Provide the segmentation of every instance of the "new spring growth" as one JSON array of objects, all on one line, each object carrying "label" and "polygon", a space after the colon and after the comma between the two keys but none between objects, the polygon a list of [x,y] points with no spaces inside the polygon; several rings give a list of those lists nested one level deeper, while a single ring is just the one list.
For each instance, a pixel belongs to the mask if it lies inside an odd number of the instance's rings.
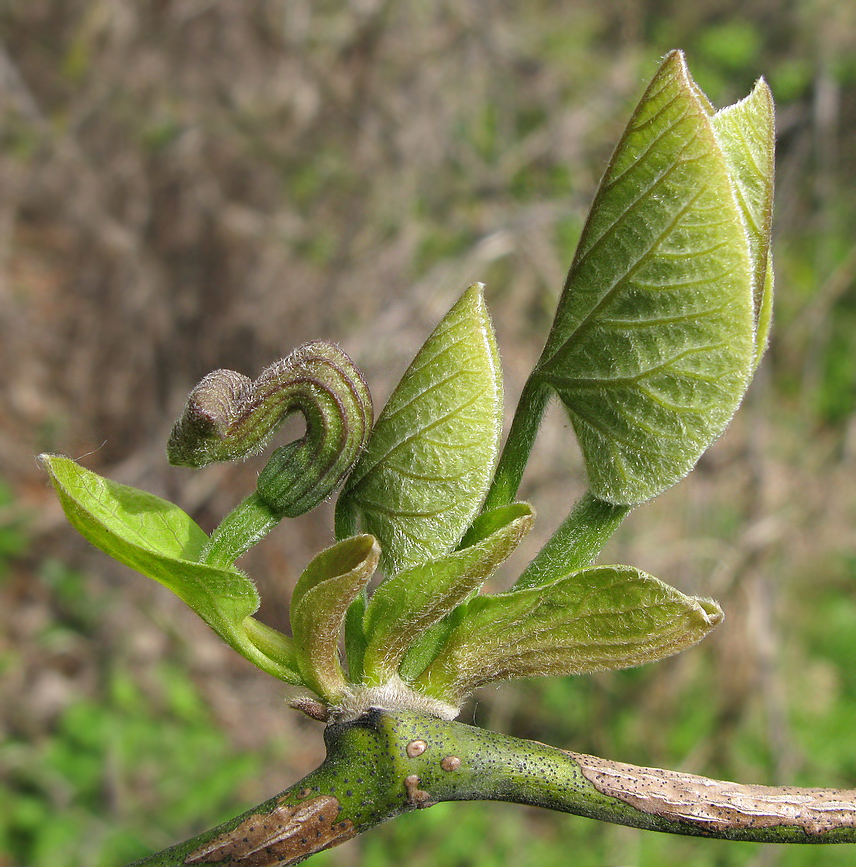
[{"label": "new spring growth", "polygon": [[[275,451],[257,486],[208,536],[178,507],[95,476],[64,458],[45,458],[69,518],[95,545],[174,590],[238,651],[271,674],[314,691],[339,722],[376,708],[417,710],[450,719],[472,689],[501,680],[621,669],[659,660],[697,643],[723,620],[716,602],[687,595],[631,565],[592,565],[604,543],[633,505],[655,496],[687,474],[739,405],[767,339],[772,287],[769,251],[773,156],[773,118],[771,96],[763,81],[742,101],[717,113],[692,80],[679,51],[666,56],[615,150],[585,226],[544,352],[526,386],[497,466],[503,418],[502,378],[497,347],[481,284],[470,286],[428,337],[392,394],[369,437],[372,413],[367,387],[347,356],[332,344],[311,342],[252,381],[229,370],[211,373],[194,389],[168,443],[171,462],[191,466],[243,458],[262,449],[290,411],[302,411],[307,425],[305,437]],[[517,546],[535,520],[533,507],[514,500],[549,394],[556,394],[568,410],[586,462],[590,489],[508,592],[480,592],[483,585]],[[337,544],[319,553],[304,569],[291,601],[291,637],[257,622],[258,592],[235,562],[285,517],[300,514],[327,497],[349,471],[336,509]],[[376,566],[385,578],[367,592]],[[347,666],[338,657],[343,632]]]},{"label": "new spring growth", "polygon": [[743,101],[717,112],[692,79],[680,51],[669,54],[637,107],[603,177],[572,264],[548,342],[532,378],[553,388],[568,412],[585,457],[592,493],[608,503],[634,505],[656,496],[685,476],[727,425],[741,401],[765,347],[770,320],[773,281],[769,249],[772,212],[774,131],[772,97],[763,79]]},{"label": "new spring growth", "polygon": [[668,54],[638,105],[608,165],[583,230],[544,351],[525,388],[487,502],[488,509],[514,500],[546,404],[554,393],[567,410],[585,460],[591,496],[617,507],[630,507],[655,497],[683,478],[725,428],[740,403],[766,345],[771,316],[773,280],[770,253],[774,156],[773,101],[763,78],[745,99],[717,112],[691,78],[681,51]]},{"label": "new spring growth", "polygon": [[190,394],[183,413],[174,426],[167,447],[169,462],[178,466],[201,467],[213,462],[241,460],[262,450],[291,413],[301,411],[306,423],[305,436],[275,450],[259,478],[258,495],[280,517],[295,517],[308,511],[332,493],[353,465],[366,443],[373,419],[371,396],[362,375],[344,351],[325,340],[303,345],[265,370],[255,381],[232,370],[217,370],[204,377]]}]

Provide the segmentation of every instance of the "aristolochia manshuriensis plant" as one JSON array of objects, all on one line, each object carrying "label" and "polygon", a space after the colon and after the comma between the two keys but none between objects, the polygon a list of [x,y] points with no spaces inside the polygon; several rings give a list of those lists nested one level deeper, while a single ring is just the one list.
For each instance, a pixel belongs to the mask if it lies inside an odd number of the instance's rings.
[{"label": "aristolochia manshuriensis plant", "polygon": [[[326,723],[327,759],[316,771],[273,799],[211,831],[137,863],[148,865],[240,864],[244,867],[295,863],[397,814],[444,800],[503,799],[676,833],[765,841],[835,842],[856,840],[856,792],[742,786],[574,754],[452,722],[465,698],[480,685],[512,678],[577,674],[634,666],[679,652],[704,638],[724,617],[716,601],[687,596],[632,566],[591,565],[607,539],[632,507],[653,498],[684,477],[732,419],[764,350],[771,314],[770,232],[773,178],[773,104],[763,80],[740,102],[717,113],[690,77],[680,52],[668,54],[638,105],[608,165],[584,228],[544,351],[528,379],[501,457],[502,385],[497,347],[479,283],[467,289],[423,345],[374,424],[368,387],[344,351],[325,342],[308,343],[252,381],[232,371],[214,371],[195,387],[167,445],[171,463],[194,467],[259,452],[292,410],[306,416],[306,436],[274,451],[251,494],[208,536],[177,505],[99,477],[64,457],[42,456],[70,521],[94,545],[173,590],[237,651],[274,677],[307,690],[293,705]],[[553,394],[565,405],[584,455],[590,488],[508,592],[480,595],[480,588],[531,528],[535,510],[515,497],[545,407]],[[253,582],[234,562],[282,519],[307,512],[343,484],[336,511],[336,543],[307,564],[290,601],[291,637],[254,619],[260,601]],[[385,578],[370,595],[366,588],[378,568]]]}]

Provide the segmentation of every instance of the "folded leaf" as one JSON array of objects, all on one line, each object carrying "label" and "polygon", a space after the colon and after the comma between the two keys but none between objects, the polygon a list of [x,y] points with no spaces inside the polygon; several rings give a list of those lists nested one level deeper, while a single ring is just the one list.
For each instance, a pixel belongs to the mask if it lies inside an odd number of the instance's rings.
[{"label": "folded leaf", "polygon": [[339,657],[339,643],[347,610],[371,578],[377,567],[380,551],[377,541],[370,535],[360,535],[342,541],[320,553],[309,564],[299,579],[292,596],[290,617],[298,667],[304,682],[320,696],[334,703],[342,696],[346,682]]},{"label": "folded leaf", "polygon": [[773,282],[770,250],[773,204],[774,151],[775,144],[774,109],[771,93],[765,81],[761,79],[747,98],[714,114],[712,118],[713,129],[726,160],[745,229],[752,268],[752,291],[756,322],[755,367],[765,348],[769,329]]},{"label": "folded leaf", "polygon": [[488,683],[522,677],[577,674],[630,667],[664,658],[699,642],[724,618],[716,602],[689,596],[630,566],[602,566],[579,571],[552,584],[495,595],[480,596],[466,604],[458,624],[437,656],[415,684],[429,695],[458,704],[474,689]]},{"label": "folded leaf", "polygon": [[[581,237],[545,351],[533,377],[552,386],[566,406],[583,451],[593,495],[610,503],[632,505],[655,496],[682,478],[730,420],[745,391],[755,359],[755,269],[735,192],[738,187],[714,129],[710,106],[691,79],[680,52],[669,54],[640,102],[608,166]],[[752,105],[734,114],[762,112],[760,90]],[[730,119],[719,122],[727,139]],[[767,131],[760,131],[759,142],[766,141]],[[758,150],[754,145],[746,151],[753,157]]]},{"label": "folded leaf", "polygon": [[247,638],[244,620],[259,608],[259,596],[251,578],[236,568],[210,566],[197,562],[208,537],[188,515],[175,505],[149,493],[105,479],[62,456],[42,455],[41,460],[51,477],[63,508],[71,524],[91,543],[120,562],[163,584],[183,600],[223,639],[260,668],[289,683],[301,683],[288,636],[279,635],[278,653],[271,658]]},{"label": "folded leaf", "polygon": [[398,672],[399,665],[407,652],[431,628],[478,589],[515,548],[531,528],[534,517],[532,508],[527,503],[517,503],[481,517],[492,530],[487,537],[444,557],[404,570],[385,580],[373,594],[365,615],[365,631],[369,639],[364,662],[367,683],[382,683]]},{"label": "folded leaf", "polygon": [[364,529],[379,540],[382,551],[381,567],[389,574],[440,557],[455,547],[480,508],[493,471],[502,423],[502,388],[500,367],[492,328],[483,298],[483,285],[471,285],[425,342],[381,413],[362,456],[348,480],[337,507],[339,528],[350,524],[341,517],[361,512]]}]

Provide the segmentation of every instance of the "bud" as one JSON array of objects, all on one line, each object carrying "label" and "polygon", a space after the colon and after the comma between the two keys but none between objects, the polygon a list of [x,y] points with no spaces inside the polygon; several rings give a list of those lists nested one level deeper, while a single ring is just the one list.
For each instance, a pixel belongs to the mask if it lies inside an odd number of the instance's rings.
[{"label": "bud", "polygon": [[191,392],[184,410],[172,430],[166,450],[172,465],[201,467],[213,462],[240,460],[261,451],[292,412],[301,411],[307,424],[304,437],[276,450],[260,476],[258,490],[260,497],[277,515],[292,517],[310,510],[334,491],[358,458],[368,437],[373,418],[370,392],[358,369],[342,350],[330,342],[318,341],[306,344],[265,370],[255,382],[231,370],[217,370],[207,375]]}]

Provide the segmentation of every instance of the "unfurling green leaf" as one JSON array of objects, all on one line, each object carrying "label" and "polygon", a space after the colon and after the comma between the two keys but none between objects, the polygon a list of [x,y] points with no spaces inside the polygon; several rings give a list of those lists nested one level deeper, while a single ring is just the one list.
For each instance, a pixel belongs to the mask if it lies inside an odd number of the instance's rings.
[{"label": "unfurling green leaf", "polygon": [[517,546],[531,528],[534,518],[533,509],[527,503],[517,503],[481,517],[486,528],[491,529],[487,536],[449,555],[402,571],[384,581],[373,594],[365,615],[365,633],[369,639],[364,661],[365,680],[371,685],[384,682],[398,673],[399,665],[410,648],[433,626],[476,591]]},{"label": "unfurling green leaf", "polygon": [[380,548],[372,535],[360,535],[342,541],[320,553],[309,564],[299,579],[292,596],[290,617],[298,667],[304,682],[321,697],[334,703],[341,697],[346,685],[338,648],[347,610],[374,574],[380,555]]},{"label": "unfurling green leaf", "polygon": [[457,625],[436,658],[415,683],[431,696],[458,703],[476,687],[492,682],[523,677],[577,674],[630,667],[664,658],[699,642],[724,618],[716,602],[689,596],[630,566],[600,566],[576,572],[551,584],[497,595],[480,596],[467,603]]},{"label": "unfurling green leaf", "polygon": [[761,79],[747,98],[712,115],[713,129],[726,160],[731,177],[747,238],[752,269],[752,292],[756,326],[754,368],[760,360],[765,348],[771,322],[773,282],[772,259],[770,249],[773,203],[774,155],[774,107],[771,93],[765,81]]},{"label": "unfurling green leaf", "polygon": [[768,254],[772,187],[772,103],[762,82],[745,101],[716,115],[689,75],[680,52],[667,56],[635,111],[602,180],[573,261],[548,343],[532,379],[552,386],[566,406],[584,454],[592,493],[608,503],[632,505],[657,495],[683,477],[727,424],[740,402],[763,347],[770,314],[771,275]]},{"label": "unfurling green leaf", "polygon": [[381,413],[362,456],[346,484],[338,505],[337,525],[348,528],[352,514],[361,513],[365,530],[378,538],[382,549],[382,568],[389,575],[446,554],[456,546],[481,505],[493,471],[502,423],[502,385],[498,356],[481,284],[470,286],[425,342]]},{"label": "unfurling green leaf", "polygon": [[301,683],[289,638],[278,633],[267,641],[268,655],[247,636],[247,618],[259,608],[259,597],[251,578],[236,568],[213,566],[198,562],[208,538],[193,520],[177,506],[149,493],[105,479],[64,457],[43,454],[40,459],[50,475],[64,510],[71,524],[91,543],[120,562],[163,584],[183,600],[225,641],[260,668],[289,683]]}]

